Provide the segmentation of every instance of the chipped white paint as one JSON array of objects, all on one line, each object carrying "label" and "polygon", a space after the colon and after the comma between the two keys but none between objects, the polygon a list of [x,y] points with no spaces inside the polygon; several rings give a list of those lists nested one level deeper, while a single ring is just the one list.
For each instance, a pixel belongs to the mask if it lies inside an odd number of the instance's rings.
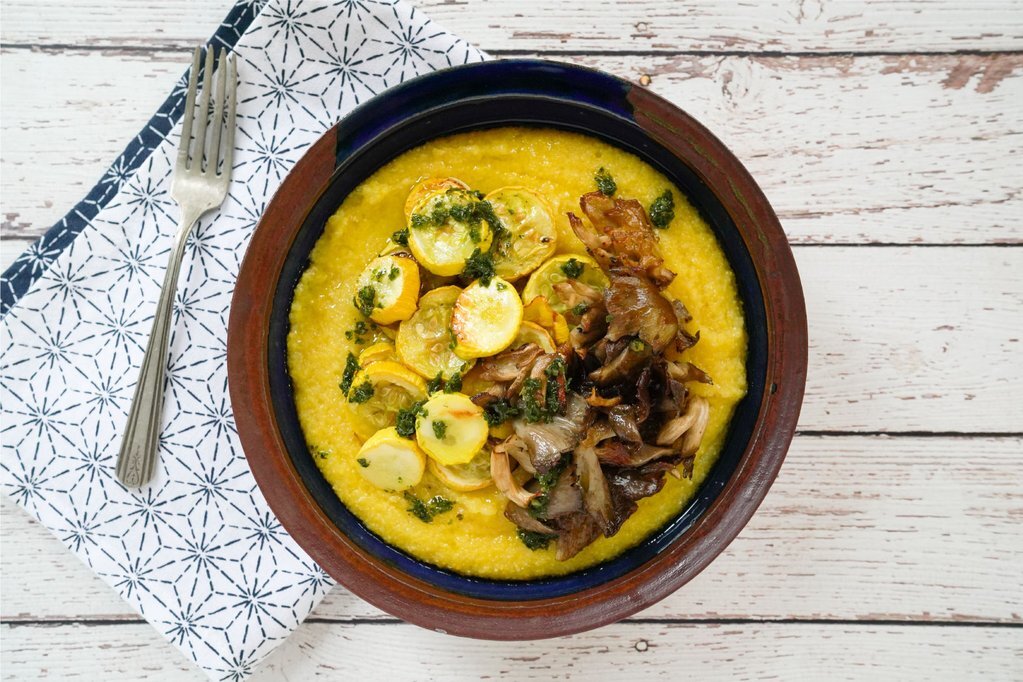
[{"label": "chipped white paint", "polygon": [[[954,2],[800,0],[745,4],[715,0],[569,0],[415,0],[439,22],[488,50],[542,53],[585,63],[640,81],[686,108],[719,135],[758,177],[793,240],[808,302],[812,361],[800,429],[817,432],[926,432],[915,436],[798,436],[779,478],[757,515],[725,553],[687,587],[629,622],[575,637],[521,645],[460,640],[396,623],[339,588],[264,666],[261,679],[332,677],[556,679],[676,679],[680,670],[700,679],[800,678],[815,679],[1020,679],[1023,675],[1022,494],[1018,485],[1023,426],[1023,247],[875,247],[872,242],[933,245],[1023,243],[1020,157],[1023,152],[1023,4],[1018,0]],[[228,0],[139,3],[132,0],[4,0],[0,191],[2,264],[79,198],[161,101],[184,64],[183,51],[205,36],[226,11]],[[41,527],[3,499],[0,561],[3,676],[13,678],[186,679],[198,673]],[[1017,434],[1000,437],[950,437],[948,432]],[[906,53],[954,51],[971,54],[913,56]],[[849,52],[892,53],[886,56],[844,56]],[[764,56],[763,51],[822,55]]]},{"label": "chipped white paint", "polygon": [[[564,679],[622,682],[689,679],[729,682],[766,679],[845,680],[927,680],[938,682],[972,679],[987,682],[1019,679],[1023,645],[1018,630],[989,627],[952,628],[926,624],[907,627],[846,624],[688,624],[624,623],[575,636],[529,643],[492,642],[457,639],[407,625],[310,623],[299,629],[286,645],[275,651],[251,680],[257,682],[284,680],[515,680],[535,682]],[[168,644],[157,642],[146,624],[125,624],[115,628],[78,625],[31,627],[3,625],[2,636],[5,674],[15,679],[99,679],[109,682],[133,680],[201,680],[201,674],[183,667]]]},{"label": "chipped white paint", "polygon": [[[657,56],[563,57],[638,81],[644,74],[651,76],[651,89],[684,107],[719,136],[749,168],[770,198],[793,243],[1023,243],[1022,170],[1010,160],[1023,155],[1023,55],[988,56],[876,57],[725,57]],[[38,52],[6,50],[2,64],[5,87],[32,97],[5,97],[0,105],[6,134],[0,176],[5,187],[2,208],[7,235],[38,235],[87,190],[159,105],[188,58],[183,52]],[[97,115],[106,109],[118,112],[116,116]]]},{"label": "chipped white paint", "polygon": [[909,431],[1023,433],[1023,410],[1010,410],[1011,405],[1023,405],[1023,276],[1023,247],[825,247],[805,246],[794,248],[807,302],[810,342],[807,390],[799,428],[806,431],[904,432]]},{"label": "chipped white paint", "polygon": [[[544,51],[781,52],[908,52],[975,49],[994,50],[1018,49],[1023,36],[1023,4],[1018,0],[933,0],[924,5],[914,0],[872,0],[869,4],[852,0],[767,0],[755,2],[728,2],[721,0],[599,0],[552,2],[547,0],[410,0],[444,27],[488,50]],[[230,0],[162,0],[156,4],[131,0],[4,0],[3,42],[18,44],[69,44],[96,47],[191,46],[206,36],[231,5]]]},{"label": "chipped white paint", "polygon": [[[1015,568],[1023,563],[1023,532],[1018,527],[1023,498],[1016,479],[1023,438],[971,439],[951,438],[827,437],[797,437],[768,498],[743,532],[713,564],[682,590],[636,616],[645,619],[790,619],[1019,622],[1023,613],[1023,582]],[[19,537],[19,542],[5,542],[0,573],[3,577],[2,620],[54,620],[66,617],[73,602],[75,617],[93,620],[133,618],[132,614],[110,589],[62,549],[60,543],[5,498],[1,511],[5,537]],[[314,612],[313,618],[340,620],[385,618],[384,614],[339,587]]]}]

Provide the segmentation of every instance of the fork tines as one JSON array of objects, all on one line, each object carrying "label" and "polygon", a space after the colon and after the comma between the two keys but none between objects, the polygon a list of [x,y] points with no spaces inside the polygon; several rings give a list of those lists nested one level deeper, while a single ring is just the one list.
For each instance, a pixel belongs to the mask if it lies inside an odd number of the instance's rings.
[{"label": "fork tines", "polygon": [[[209,107],[214,76],[214,47],[205,48],[202,90],[198,107],[199,114],[196,120],[196,101],[203,48],[196,48],[193,56],[183,117],[181,140],[178,152],[176,173],[229,176],[232,162],[233,138],[235,125],[237,68],[235,56],[222,47],[217,58],[215,92],[213,96],[212,128],[210,140],[206,135],[210,117]],[[221,151],[222,132],[226,126],[227,133],[223,137],[224,145]],[[227,111],[226,122],[224,118],[225,107]],[[193,123],[196,131],[193,137]]]}]

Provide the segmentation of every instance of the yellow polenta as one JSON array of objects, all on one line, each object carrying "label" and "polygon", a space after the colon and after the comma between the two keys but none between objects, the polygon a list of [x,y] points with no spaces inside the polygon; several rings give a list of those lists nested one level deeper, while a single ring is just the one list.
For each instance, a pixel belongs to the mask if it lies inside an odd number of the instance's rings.
[{"label": "yellow polenta", "polygon": [[[747,340],[734,275],[709,227],[666,178],[633,155],[584,135],[545,129],[504,128],[457,135],[432,141],[393,160],[357,187],[328,222],[296,289],[290,316],[288,359],[301,426],[319,467],[345,505],[387,542],[422,560],[466,575],[504,579],[526,579],[567,573],[608,560],[647,537],[679,513],[703,481],[719,453],[734,407],[746,392],[745,364]],[[667,291],[684,302],[695,319],[687,328],[700,331],[700,342],[682,356],[711,374],[714,385],[692,384],[693,391],[710,399],[710,422],[696,459],[693,480],[668,479],[661,493],[639,501],[639,509],[613,538],[600,538],[567,562],[556,561],[553,548],[531,551],[516,537],[515,526],[502,515],[506,500],[494,487],[463,493],[451,491],[428,472],[414,491],[422,500],[440,494],[456,503],[454,509],[427,524],[410,514],[403,495],[379,490],[359,475],[355,458],[360,445],[349,423],[339,385],[348,351],[357,355],[363,347],[344,336],[360,317],[352,303],[360,271],[383,247],[388,236],[404,226],[403,206],[409,189],[423,177],[454,177],[485,193],[509,184],[527,187],[544,194],[556,213],[559,253],[585,253],[569,226],[565,212],[579,213],[579,196],[594,190],[594,171],[603,165],[617,181],[619,196],[638,199],[647,206],[669,186],[676,196],[676,217],[668,229],[657,231],[666,265],[678,275]]]}]

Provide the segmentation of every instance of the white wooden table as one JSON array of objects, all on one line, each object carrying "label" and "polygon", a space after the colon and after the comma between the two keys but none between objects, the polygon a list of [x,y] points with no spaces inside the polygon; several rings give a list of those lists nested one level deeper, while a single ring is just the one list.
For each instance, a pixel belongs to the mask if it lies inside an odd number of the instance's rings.
[{"label": "white wooden table", "polygon": [[[744,532],[708,570],[672,597],[625,622],[578,636],[527,644],[462,641],[402,624],[338,588],[260,671],[260,679],[328,677],[358,679],[524,678],[531,679],[1023,679],[1023,122],[1023,1],[810,0],[737,3],[732,0],[416,0],[439,23],[497,55],[537,55],[592,65],[635,80],[649,75],[651,87],[704,121],[748,165],[774,204],[792,241],[807,296],[811,345],[809,383],[798,436],[767,500]],[[79,199],[163,99],[195,46],[227,12],[227,0],[80,0],[4,0],[2,34],[2,240],[4,265]],[[171,679],[202,677],[49,534],[4,498],[2,506],[2,671],[4,678]]]}]

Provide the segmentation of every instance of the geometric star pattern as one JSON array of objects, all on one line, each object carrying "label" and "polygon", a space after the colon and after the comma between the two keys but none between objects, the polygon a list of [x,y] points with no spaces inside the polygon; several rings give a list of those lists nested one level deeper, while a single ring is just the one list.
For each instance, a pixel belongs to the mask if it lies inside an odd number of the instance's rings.
[{"label": "geometric star pattern", "polygon": [[203,217],[189,238],[175,303],[158,466],[151,484],[127,490],[114,477],[114,465],[179,214],[169,194],[188,73],[176,83],[168,100],[80,204],[15,262],[0,280],[0,416],[0,487],[85,562],[148,621],[214,679],[241,680],[304,619],[333,584],[329,577],[295,544],[268,509],[240,449],[228,395],[225,336],[233,285],[250,235],[275,189],[307,147],[354,106],[391,86],[431,70],[484,59],[483,53],[435,26],[425,15],[397,0],[246,0],[236,5],[209,43],[237,53],[239,80],[235,163],[228,197],[219,209]]}]

